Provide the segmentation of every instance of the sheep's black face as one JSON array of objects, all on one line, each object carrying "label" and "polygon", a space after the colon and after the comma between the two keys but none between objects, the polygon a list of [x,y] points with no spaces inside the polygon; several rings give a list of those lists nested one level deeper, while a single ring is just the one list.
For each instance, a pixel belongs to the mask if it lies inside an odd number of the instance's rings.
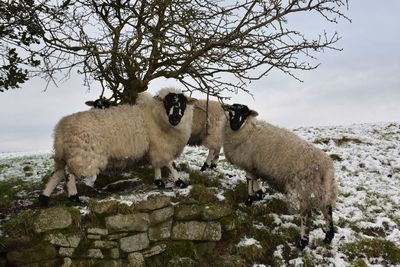
[{"label": "sheep's black face", "polygon": [[188,101],[186,97],[182,94],[169,93],[169,94],[165,96],[164,101],[164,105],[170,124],[174,126],[178,125],[184,115]]},{"label": "sheep's black face", "polygon": [[235,131],[239,130],[246,120],[247,118],[251,113],[250,109],[247,106],[239,104],[234,104],[228,107],[229,114],[229,118],[230,126],[233,131]]},{"label": "sheep's black face", "polygon": [[94,101],[89,101],[85,102],[85,104],[92,107],[96,109],[105,109],[109,108],[112,104],[110,101],[105,98],[100,98]]}]

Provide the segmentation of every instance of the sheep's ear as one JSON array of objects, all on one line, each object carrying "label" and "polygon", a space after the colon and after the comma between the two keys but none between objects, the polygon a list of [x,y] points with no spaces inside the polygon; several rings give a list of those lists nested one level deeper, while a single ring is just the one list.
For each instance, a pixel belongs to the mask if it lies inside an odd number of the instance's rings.
[{"label": "sheep's ear", "polygon": [[152,97],[154,98],[153,99],[157,100],[158,101],[163,101],[163,100],[160,96],[156,95]]},{"label": "sheep's ear", "polygon": [[249,116],[257,117],[259,115],[258,112],[254,111],[255,110],[250,110]]},{"label": "sheep's ear", "polygon": [[198,100],[199,99],[188,97],[187,98],[188,102],[186,103],[189,105],[196,103]]},{"label": "sheep's ear", "polygon": [[94,101],[86,101],[85,104],[92,107],[94,106]]}]

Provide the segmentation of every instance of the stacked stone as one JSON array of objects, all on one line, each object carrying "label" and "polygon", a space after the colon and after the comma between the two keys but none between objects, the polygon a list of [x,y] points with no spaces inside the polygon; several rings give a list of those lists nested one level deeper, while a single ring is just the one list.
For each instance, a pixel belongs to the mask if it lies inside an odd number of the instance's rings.
[{"label": "stacked stone", "polygon": [[[85,222],[89,224],[84,230],[82,226],[71,226],[74,220],[68,210],[64,208],[52,208],[41,211],[35,223],[35,230],[38,234],[43,235],[45,244],[49,247],[46,257],[35,260],[40,267],[57,263],[63,266],[84,265],[89,261],[101,262],[110,266],[145,266],[145,259],[162,253],[166,250],[169,241],[197,241],[216,242],[221,239],[223,231],[229,231],[234,229],[233,220],[225,220],[232,212],[231,208],[218,204],[203,205],[195,204],[173,204],[170,197],[159,195],[153,195],[146,200],[136,204],[134,208],[126,214],[114,214],[110,205],[101,204],[101,208],[95,209],[97,219],[95,225]],[[16,265],[26,264],[31,262],[13,262],[9,256],[9,263]],[[17,254],[17,258],[22,256]]]}]

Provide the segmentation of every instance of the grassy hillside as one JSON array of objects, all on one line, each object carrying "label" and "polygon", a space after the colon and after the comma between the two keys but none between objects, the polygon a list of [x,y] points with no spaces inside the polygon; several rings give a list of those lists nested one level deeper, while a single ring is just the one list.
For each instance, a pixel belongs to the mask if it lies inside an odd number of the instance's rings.
[{"label": "grassy hillside", "polygon": [[[166,189],[161,191],[152,186],[152,170],[146,166],[123,172],[110,172],[98,178],[94,189],[79,183],[78,190],[87,203],[99,199],[113,199],[130,205],[152,194],[165,194],[173,197],[176,202],[188,198],[204,203],[225,202],[234,207],[236,229],[231,236],[224,237],[225,246],[221,253],[237,255],[247,262],[257,266],[268,265],[304,265],[308,266],[332,264],[339,266],[347,265],[364,266],[372,264],[383,265],[400,265],[400,123],[395,123],[353,125],[346,127],[312,127],[295,129],[295,133],[327,152],[334,159],[339,189],[338,203],[334,213],[336,235],[332,244],[328,246],[323,243],[324,234],[320,227],[324,222],[321,215],[316,215],[310,237],[311,243],[307,249],[299,251],[294,244],[299,235],[299,218],[288,213],[285,196],[274,191],[264,183],[263,187],[267,194],[264,200],[249,207],[243,205],[246,195],[246,189],[244,172],[229,164],[222,155],[216,170],[201,173],[199,170],[207,154],[206,149],[188,147],[176,162],[182,176],[190,185],[187,189],[174,189],[171,182]],[[52,170],[51,154],[36,153],[4,154],[0,155],[0,240],[19,231],[29,232],[29,219],[31,214],[38,210],[37,196]],[[52,205],[69,205],[61,183],[52,197]],[[88,212],[88,205],[78,207],[83,215]]]}]

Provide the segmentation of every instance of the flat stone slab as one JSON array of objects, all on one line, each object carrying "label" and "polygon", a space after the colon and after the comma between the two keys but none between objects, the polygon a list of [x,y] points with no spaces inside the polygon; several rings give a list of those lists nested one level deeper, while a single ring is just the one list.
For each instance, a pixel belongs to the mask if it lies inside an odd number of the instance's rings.
[{"label": "flat stone slab", "polygon": [[34,223],[34,228],[37,233],[40,233],[56,229],[63,229],[69,227],[72,223],[72,217],[69,211],[63,208],[49,208],[47,209],[41,210],[40,214],[39,214]]},{"label": "flat stone slab", "polygon": [[172,206],[168,206],[157,210],[152,211],[149,215],[150,223],[150,225],[155,225],[168,220],[174,215],[174,207]]},{"label": "flat stone slab", "polygon": [[148,230],[150,223],[149,214],[145,213],[132,213],[134,214],[120,215],[110,216],[105,218],[105,223],[109,233],[120,232],[134,231],[143,232]]},{"label": "flat stone slab", "polygon": [[145,262],[144,258],[142,254],[137,252],[133,252],[135,253],[130,253],[128,256],[128,260],[130,264],[129,266],[141,267],[145,266]]},{"label": "flat stone slab", "polygon": [[55,233],[51,233],[46,236],[46,240],[47,240],[52,244],[57,246],[68,247],[76,248],[79,245],[81,238],[80,236],[73,234],[69,234]]},{"label": "flat stone slab", "polygon": [[186,222],[178,222],[173,225],[171,238],[175,240],[187,240],[208,241],[219,241],[222,235],[221,226],[220,222],[207,222],[191,221]]},{"label": "flat stone slab", "polygon": [[171,205],[171,198],[167,196],[161,195],[150,195],[147,200],[142,201],[136,204],[135,205],[135,209],[141,211],[150,211],[163,208],[167,206]]},{"label": "flat stone slab", "polygon": [[149,233],[149,239],[152,241],[165,240],[170,238],[171,234],[172,224],[172,220],[170,220],[165,222],[164,222],[157,225],[149,228],[148,235]]},{"label": "flat stone slab", "polygon": [[120,249],[124,252],[133,252],[137,251],[142,250],[148,247],[150,242],[148,237],[147,232],[146,233],[142,233],[126,237],[120,239]]},{"label": "flat stone slab", "polygon": [[107,229],[99,228],[88,228],[87,231],[88,234],[99,235],[108,235],[108,231]]},{"label": "flat stone slab", "polygon": [[203,207],[199,205],[194,204],[192,205],[182,204],[175,207],[175,215],[174,215],[177,220],[184,220],[184,221],[200,219],[203,211]]},{"label": "flat stone slab", "polygon": [[94,242],[94,247],[97,248],[102,248],[109,249],[114,248],[118,246],[118,242],[114,241],[97,240],[95,241]]}]

